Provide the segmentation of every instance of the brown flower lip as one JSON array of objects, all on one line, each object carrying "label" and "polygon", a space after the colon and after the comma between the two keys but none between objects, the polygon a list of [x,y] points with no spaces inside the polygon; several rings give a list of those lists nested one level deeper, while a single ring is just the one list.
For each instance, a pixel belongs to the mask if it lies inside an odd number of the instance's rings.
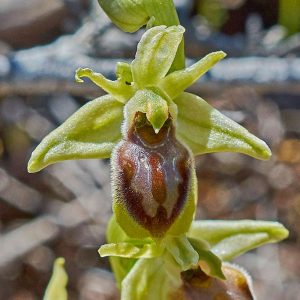
[{"label": "brown flower lip", "polygon": [[170,228],[185,206],[191,183],[192,171],[192,159],[188,150],[175,138],[175,129],[171,117],[167,119],[160,131],[156,134],[153,128],[146,118],[145,113],[137,112],[134,119],[133,124],[128,130],[126,138],[121,141],[116,150],[114,173],[116,201],[125,206],[130,216],[132,216],[136,222],[149,231],[153,237],[161,237]]}]

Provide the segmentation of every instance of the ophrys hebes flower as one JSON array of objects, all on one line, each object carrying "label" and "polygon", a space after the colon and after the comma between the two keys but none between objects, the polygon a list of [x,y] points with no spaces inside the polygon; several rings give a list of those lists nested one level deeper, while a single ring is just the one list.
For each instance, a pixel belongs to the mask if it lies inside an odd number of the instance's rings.
[{"label": "ophrys hebes flower", "polygon": [[[217,62],[226,56],[222,51],[212,53],[188,68],[169,73],[171,67],[184,34],[184,28],[180,26],[157,26],[147,31],[143,36],[137,48],[136,56],[131,64],[121,63],[117,65],[117,80],[113,81],[107,79],[102,75],[89,69],[77,69],[76,80],[81,83],[83,77],[89,78],[109,94],[87,103],[64,123],[46,137],[33,153],[28,166],[30,172],[35,172],[50,164],[69,159],[98,158],[108,158],[117,144],[112,161],[113,168],[114,208],[118,222],[129,236],[138,237],[161,237],[165,234],[178,235],[187,231],[193,218],[196,199],[196,185],[194,165],[192,156],[210,152],[230,151],[244,153],[260,159],[268,159],[271,153],[267,145],[245,129],[216,110],[199,97],[184,91]],[[157,147],[162,136],[164,147]]]}]

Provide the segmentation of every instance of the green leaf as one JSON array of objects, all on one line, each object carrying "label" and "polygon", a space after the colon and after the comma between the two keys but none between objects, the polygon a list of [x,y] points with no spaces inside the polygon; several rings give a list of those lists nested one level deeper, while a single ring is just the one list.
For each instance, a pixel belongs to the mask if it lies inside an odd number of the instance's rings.
[{"label": "green leaf", "polygon": [[64,258],[57,258],[54,263],[53,273],[50,281],[47,288],[43,299],[46,300],[67,300],[67,293],[66,286],[68,281],[68,277],[66,272],[64,268],[65,261]]},{"label": "green leaf", "polygon": [[60,126],[43,139],[39,146],[35,149],[28,164],[28,171],[32,173],[38,171],[51,164],[61,161],[75,159],[100,158],[109,158],[112,150],[115,145],[121,138],[121,132],[120,128],[123,120],[123,105],[117,101],[110,95],[106,95],[87,103],[76,112]]},{"label": "green leaf", "polygon": [[155,243],[151,243],[137,246],[131,243],[122,243],[121,242],[117,243],[107,244],[100,247],[99,252],[99,253],[101,257],[110,256],[115,256],[127,258],[150,258],[157,257],[162,255],[162,248],[161,248]]},{"label": "green leaf", "polygon": [[170,292],[181,286],[180,270],[172,260],[168,261],[165,257],[157,257],[159,258],[140,259],[131,270],[122,283],[121,300],[152,300],[156,299],[165,300]]},{"label": "green leaf", "polygon": [[183,235],[179,237],[166,237],[165,242],[166,249],[170,252],[174,259],[180,267],[181,271],[185,271],[196,266],[197,266],[199,259],[198,253],[196,252],[189,241],[185,235]]},{"label": "green leaf", "polygon": [[229,260],[259,246],[269,243],[274,243],[286,238],[288,235],[288,231],[279,223],[275,222],[246,220],[236,221],[224,221],[211,220],[207,221],[194,221],[188,233],[188,236],[195,239],[200,238],[209,242],[212,247],[211,251],[223,260]]},{"label": "green leaf", "polygon": [[139,88],[156,85],[168,72],[173,62],[179,45],[182,39],[185,29],[181,26],[173,26],[169,27],[163,26],[158,26],[146,31],[138,45],[135,59],[132,63],[132,72],[134,81]]},{"label": "green leaf", "polygon": [[[134,87],[125,83],[122,77],[115,81],[111,81],[106,78],[100,73],[96,73],[88,68],[78,68],[76,71],[75,78],[77,82],[81,83],[84,81],[80,78],[87,77],[98,86],[108,93],[112,95],[114,98],[122,103],[126,103],[133,95],[135,91]],[[126,68],[125,64],[120,64],[120,62],[117,66],[117,70],[119,77],[122,74],[123,77],[125,71],[127,72],[126,77],[130,77],[128,71],[124,69]]]},{"label": "green leaf", "polygon": [[207,72],[211,68],[218,62],[227,55],[222,51],[217,51],[219,52],[214,52],[207,55],[202,59],[188,68],[170,73],[170,74],[160,81],[159,87],[168,94],[171,99],[173,99],[177,97],[183,93],[185,89],[191,85]]},{"label": "green leaf", "polygon": [[169,115],[169,110],[167,101],[160,96],[156,93],[148,89],[143,90],[139,90],[128,102],[125,106],[125,118],[126,126],[125,130],[130,127],[134,119],[136,112],[141,112],[145,113],[148,120],[152,125],[155,131],[156,132],[160,132],[159,131],[167,119]]},{"label": "green leaf", "polygon": [[205,101],[198,96],[188,93],[184,93],[173,101],[178,105],[177,134],[178,139],[188,146],[195,155],[214,152],[239,152],[260,159],[267,159],[271,156],[271,152],[266,143],[247,131],[245,128],[227,117],[211,106]]}]

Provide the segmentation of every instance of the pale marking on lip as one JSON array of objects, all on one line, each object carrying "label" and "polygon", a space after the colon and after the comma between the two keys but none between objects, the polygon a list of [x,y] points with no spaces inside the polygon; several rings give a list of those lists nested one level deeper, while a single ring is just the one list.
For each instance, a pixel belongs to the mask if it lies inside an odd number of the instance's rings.
[{"label": "pale marking on lip", "polygon": [[[179,197],[178,190],[178,185],[180,181],[181,176],[180,176],[176,167],[177,158],[175,156],[172,161],[172,169],[167,167],[162,169],[167,170],[165,174],[166,181],[167,187],[167,196],[165,201],[162,206],[166,209],[168,218],[170,218],[173,210],[174,208],[174,204],[178,204],[177,203]],[[172,175],[172,177],[175,175],[174,181],[168,180]],[[165,161],[163,165],[167,164]],[[176,201],[173,200],[176,199]],[[174,183],[175,180],[175,185]]]},{"label": "pale marking on lip", "polygon": [[152,193],[152,174],[151,169],[149,166],[149,160],[144,154],[137,156],[139,157],[134,157],[134,164],[137,168],[133,180],[131,181],[131,185],[136,194],[143,190],[142,197],[142,206],[146,215],[152,218],[156,216],[159,205],[155,200]]},{"label": "pale marking on lip", "polygon": [[[136,171],[131,184],[132,189],[137,193],[142,190],[144,192],[141,194],[142,200],[142,206],[146,215],[152,218],[156,216],[158,207],[161,205],[166,209],[168,219],[171,217],[174,206],[177,202],[179,196],[178,189],[178,184],[182,179],[177,169],[177,165],[176,165],[178,158],[174,157],[171,162],[165,160],[162,154],[155,151],[151,151],[161,158],[162,163],[161,167],[167,187],[167,195],[165,201],[161,204],[157,203],[153,196],[152,189],[152,171],[150,167],[149,158],[142,154],[138,156],[134,157],[134,164],[136,167]],[[168,165],[172,164],[172,166]]]}]

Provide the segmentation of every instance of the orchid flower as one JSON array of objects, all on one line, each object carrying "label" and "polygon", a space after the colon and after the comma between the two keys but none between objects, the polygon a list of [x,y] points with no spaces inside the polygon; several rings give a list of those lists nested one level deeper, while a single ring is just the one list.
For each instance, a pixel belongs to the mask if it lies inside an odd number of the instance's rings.
[{"label": "orchid flower", "polygon": [[81,83],[83,78],[88,78],[105,91],[106,95],[89,102],[76,112],[58,128],[49,134],[33,152],[28,167],[29,172],[36,172],[51,164],[70,159],[95,159],[112,158],[113,214],[107,233],[108,244],[102,246],[99,250],[100,256],[109,256],[119,286],[122,290],[121,300],[168,299],[170,293],[182,285],[181,272],[200,269],[210,277],[225,279],[221,263],[260,245],[281,240],[287,236],[287,230],[279,223],[246,221],[234,222],[225,222],[193,221],[197,200],[197,182],[195,173],[194,156],[214,152],[239,152],[263,160],[267,159],[272,155],[269,147],[261,140],[211,106],[199,96],[184,91],[224,57],[225,53],[221,51],[211,53],[189,67],[173,71],[172,67],[183,38],[184,29],[181,25],[168,26],[161,25],[148,29],[138,45],[135,58],[131,64],[122,62],[117,64],[116,73],[117,80],[110,80],[90,69],[77,69],[76,80]]}]

